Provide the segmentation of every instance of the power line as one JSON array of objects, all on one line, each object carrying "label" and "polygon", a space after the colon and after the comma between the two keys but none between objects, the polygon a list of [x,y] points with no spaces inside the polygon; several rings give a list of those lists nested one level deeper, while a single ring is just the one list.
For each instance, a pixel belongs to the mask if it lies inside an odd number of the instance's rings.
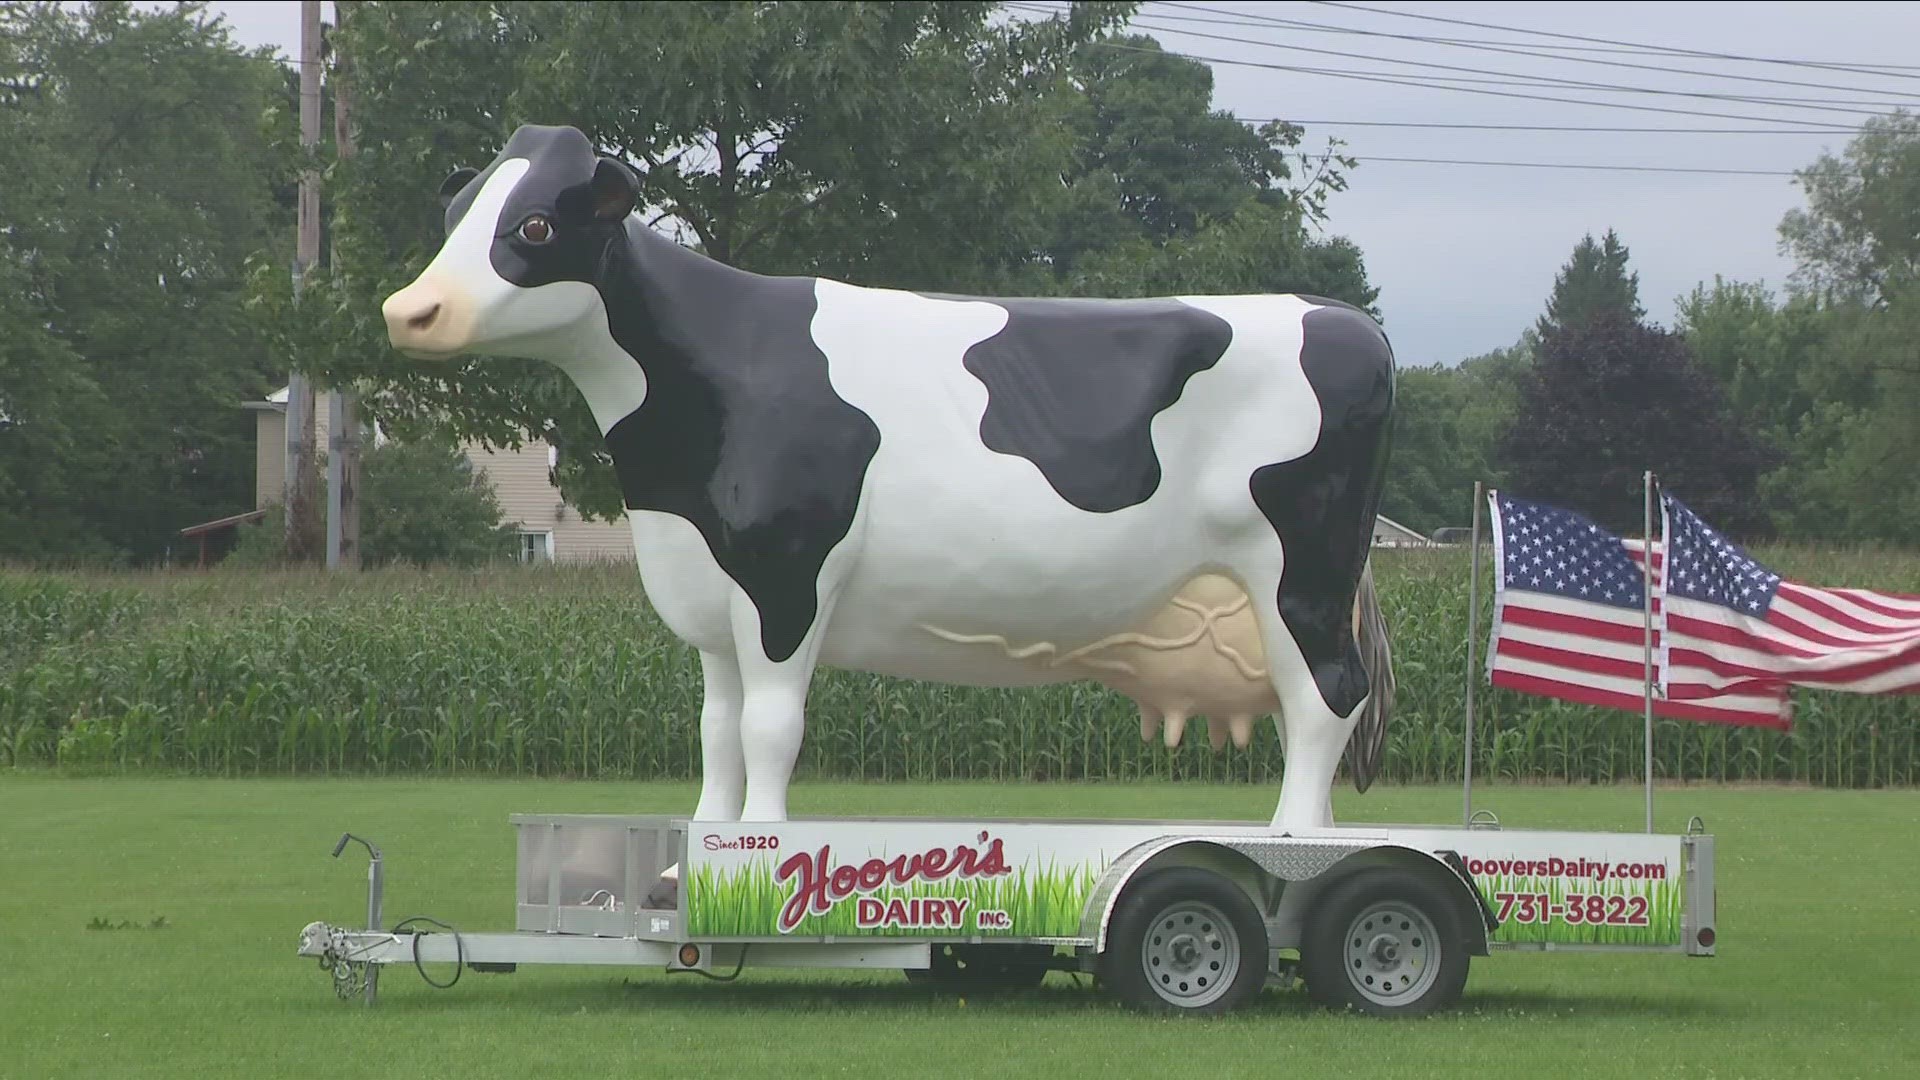
[{"label": "power line", "polygon": [[1876,115],[1890,108],[1890,103],[1855,102],[1851,104],[1881,105],[1876,109],[1862,109],[1826,100],[1814,101],[1763,98],[1741,95],[1628,86],[1546,76],[1530,76],[1522,73],[1413,60],[1253,40],[1150,24],[1134,20],[1133,24],[1150,30],[1282,50],[1481,75],[1523,80],[1512,85],[1562,86],[1573,89],[1691,98],[1861,115]]},{"label": "power line", "polygon": [[1911,74],[1895,71],[1869,71],[1843,64],[1775,57],[1763,57],[1707,51],[1523,28],[1378,8],[1332,0],[1309,0],[1325,6],[1517,34],[1524,34],[1606,45],[1635,47],[1672,54],[1724,60],[1826,69],[1898,78],[1920,79],[1920,74]]},{"label": "power line", "polygon": [[1801,135],[1855,134],[1857,129],[1845,127],[1817,128],[1699,128],[1503,124],[1403,121],[1294,119],[1275,117],[1258,118],[1235,117],[1243,122],[1256,124],[1278,122],[1304,127],[1381,127],[1423,129],[1446,129],[1533,132],[1584,133],[1679,134],[1691,135],[1712,134]]},{"label": "power line", "polygon": [[[1836,84],[1819,83],[1722,72],[1714,72],[1541,52],[1531,48],[1513,48],[1509,43],[1460,40],[1423,35],[1404,34],[1311,22],[1247,13],[1242,17],[1252,21],[1214,20],[1147,12],[1152,18],[1201,23],[1262,27],[1271,26],[1328,33],[1336,33],[1453,46],[1541,59],[1567,61],[1712,79],[1726,79],[1775,85],[1879,94],[1911,100],[1917,96],[1912,92]],[[1228,14],[1228,10],[1189,3],[1176,3],[1168,0],[1167,6],[1179,9]]]},{"label": "power line", "polygon": [[1179,51],[1128,46],[1113,42],[1096,42],[1098,47],[1163,56],[1172,56],[1208,63],[1327,76],[1424,89],[1434,89],[1518,99],[1637,111],[1764,123],[1782,123],[1830,129],[1836,126],[1832,121],[1804,120],[1788,117],[1747,115],[1569,98],[1446,85],[1431,81],[1424,82],[1374,73],[1359,73],[1345,70],[1213,57]]},{"label": "power line", "polygon": [[[1207,19],[1188,17],[1190,21],[1227,25],[1255,26],[1274,24],[1303,29],[1313,28],[1336,32],[1359,34],[1377,33],[1353,28],[1335,28],[1328,24],[1317,24],[1248,12],[1233,12],[1234,19]],[[1613,47],[1593,45],[1557,44],[1546,42],[1527,42],[1528,47],[1562,52],[1646,56],[1673,56],[1673,52],[1663,47]],[[1859,68],[1862,75],[1882,75],[1892,71],[1920,71],[1920,65],[1882,63],[1859,61],[1845,62],[1814,62],[1820,66],[1840,69]],[[1468,45],[1512,45],[1518,43],[1478,38],[1431,37],[1419,39],[1440,43]],[[1226,13],[1227,9],[1208,8],[1198,4],[1161,0],[1172,7]],[[1165,19],[1173,16],[1154,15]]]},{"label": "power line", "polygon": [[[1378,62],[1502,77],[1494,80],[1438,76],[1428,76],[1430,80],[1456,82],[1479,82],[1501,85],[1553,87],[1558,86],[1607,92],[1635,93],[1694,98],[1862,115],[1882,115],[1890,106],[1890,102],[1842,102],[1829,99],[1789,99],[1662,89],[1593,82],[1403,59],[1293,45],[1152,25],[1133,20],[1133,24],[1149,29],[1241,44]],[[1056,16],[1060,10],[1014,3],[1008,7]],[[1254,66],[1263,66],[1253,62],[1207,58],[1212,62]],[[1774,122],[1808,122],[1775,117]],[[1369,71],[1362,74],[1384,76],[1390,73]],[[1109,42],[1101,42],[1107,47],[1129,48]],[[1850,108],[1846,105],[1870,105],[1869,109]],[[1280,68],[1284,70],[1317,70],[1301,68]],[[1187,55],[1169,51],[1167,55]]]},{"label": "power line", "polygon": [[1564,163],[1473,160],[1373,156],[1353,159],[1360,162],[1410,163],[1444,165],[1490,166],[1510,168],[1524,168],[1569,169],[1658,173],[1679,173],[1781,177],[1792,177],[1797,175],[1791,171],[1621,165],[1610,164]]}]

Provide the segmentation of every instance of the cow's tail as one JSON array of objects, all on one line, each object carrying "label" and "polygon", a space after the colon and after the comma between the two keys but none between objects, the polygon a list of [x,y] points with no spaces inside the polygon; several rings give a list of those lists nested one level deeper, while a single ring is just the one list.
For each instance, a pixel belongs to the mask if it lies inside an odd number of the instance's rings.
[{"label": "cow's tail", "polygon": [[1388,722],[1392,711],[1395,687],[1388,626],[1378,601],[1369,559],[1363,568],[1354,603],[1354,633],[1370,685],[1370,692],[1362,704],[1345,752],[1346,762],[1357,791],[1365,793],[1378,774],[1383,755]]}]

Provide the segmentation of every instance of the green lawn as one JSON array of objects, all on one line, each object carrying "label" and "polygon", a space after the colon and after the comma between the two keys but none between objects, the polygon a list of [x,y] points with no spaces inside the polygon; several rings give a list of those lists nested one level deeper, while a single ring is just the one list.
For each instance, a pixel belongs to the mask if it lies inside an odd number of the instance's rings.
[{"label": "green lawn", "polygon": [[[386,969],[376,1009],[336,1000],[315,963],[292,956],[299,928],[315,918],[357,925],[364,912],[365,859],[357,847],[336,861],[327,855],[344,829],[374,838],[388,853],[387,922],[422,913],[470,930],[512,928],[512,811],[687,812],[696,798],[693,785],[466,781],[63,780],[0,772],[0,1079],[69,1077],[669,1077],[865,1075],[1095,1076],[1640,1077],[1913,1076],[1920,1056],[1920,793],[1692,787],[1658,792],[1657,827],[1676,832],[1697,812],[1719,838],[1720,957],[1508,955],[1476,960],[1461,1010],[1423,1022],[1382,1022],[1315,1012],[1300,993],[1271,992],[1247,1013],[1215,1021],[1142,1019],[1058,973],[1040,991],[961,999],[908,985],[898,973],[748,971],[733,985],[644,971],[527,968],[508,976],[465,973],[451,991],[430,989],[409,966]],[[794,814],[1062,815],[1267,817],[1275,792],[1256,787],[1020,785],[797,785]],[[1512,827],[1639,828],[1639,788],[1481,787],[1475,799]],[[1336,815],[1347,821],[1458,821],[1460,791],[1447,787],[1337,792]],[[141,928],[88,929],[96,917]]]}]

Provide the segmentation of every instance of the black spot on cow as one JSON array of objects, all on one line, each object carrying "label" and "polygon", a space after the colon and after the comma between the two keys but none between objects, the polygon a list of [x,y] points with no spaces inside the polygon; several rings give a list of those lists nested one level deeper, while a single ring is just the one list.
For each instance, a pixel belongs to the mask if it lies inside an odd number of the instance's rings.
[{"label": "black spot on cow", "polygon": [[1177,401],[1190,377],[1215,365],[1231,343],[1232,328],[1219,317],[1175,300],[989,299],[1010,313],[1002,331],[966,350],[963,364],[988,390],[988,402],[980,426],[980,438],[990,450],[1031,460],[1062,499],[1088,512],[1110,512],[1144,502],[1156,492],[1163,474],[1150,436],[1152,419]]},{"label": "black spot on cow", "polygon": [[486,172],[460,170],[441,187],[449,232],[461,220],[489,174],[508,158],[526,157],[531,165],[501,211],[489,257],[496,272],[524,288],[567,280],[592,284],[604,300],[611,336],[639,365],[648,386],[642,406],[614,424],[604,437],[627,508],[665,512],[685,519],[699,529],[719,566],[746,592],[760,614],[762,650],[775,663],[792,657],[818,617],[817,580],[825,558],[851,529],[866,472],[881,440],[873,420],[833,392],[826,359],[809,332],[816,305],[813,280],[747,275],[682,247],[627,218],[637,189],[625,166],[601,157],[574,128],[520,127]]},{"label": "black spot on cow", "polygon": [[1389,450],[1389,421],[1394,395],[1394,363],[1388,339],[1376,321],[1348,304],[1309,310],[1303,321],[1302,367],[1322,410],[1322,427],[1314,448],[1304,457],[1255,469],[1249,484],[1252,496],[1284,545],[1285,564],[1277,595],[1281,615],[1311,668],[1318,691],[1330,709],[1345,718],[1365,698],[1369,687],[1367,672],[1352,632],[1352,601],[1368,556]]},{"label": "black spot on cow", "polygon": [[827,555],[850,531],[868,467],[880,445],[880,430],[866,413],[842,399],[830,385],[827,360],[809,331],[817,303],[812,279],[751,277],[723,267],[635,225],[630,249],[610,256],[602,286],[614,339],[639,361],[648,379],[645,403],[610,429],[605,437],[627,508],[668,512],[685,518],[701,531],[721,568],[749,595],[760,615],[762,648],[778,663],[792,656],[815,623],[819,574]]}]

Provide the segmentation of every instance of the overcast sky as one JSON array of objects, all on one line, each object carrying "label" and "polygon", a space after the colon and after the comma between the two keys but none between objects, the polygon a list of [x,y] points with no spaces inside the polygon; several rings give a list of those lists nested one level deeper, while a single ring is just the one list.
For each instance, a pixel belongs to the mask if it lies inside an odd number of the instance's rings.
[{"label": "overcast sky", "polygon": [[[1857,125],[1866,114],[1896,105],[1920,106],[1920,65],[1896,74],[1631,52],[1562,51],[1619,48],[1513,31],[1524,29],[1707,52],[1848,65],[1919,65],[1920,3],[1554,3],[1366,2],[1373,12],[1325,3],[1208,1],[1196,3],[1145,2],[1135,24],[1170,50],[1216,59],[1324,69],[1316,74],[1215,62],[1215,106],[1247,118],[1283,117],[1307,123],[1308,147],[1321,148],[1332,134],[1356,157],[1686,167],[1787,173],[1845,145],[1846,133],[1672,134],[1430,129],[1347,125],[1360,121],[1458,124],[1769,129]],[[1650,318],[1670,324],[1676,297],[1716,275],[1780,286],[1791,266],[1777,249],[1777,223],[1801,199],[1791,177],[1618,172],[1364,160],[1331,203],[1328,229],[1359,244],[1403,364],[1451,363],[1511,343],[1541,310],[1555,273],[1583,234],[1615,228],[1629,248]],[[298,0],[229,0],[209,5],[226,16],[241,43],[298,47]],[[1823,107],[1537,84],[1541,77],[1651,90],[1829,102]],[[1478,42],[1556,55],[1548,59],[1456,45],[1329,31],[1327,27]],[[1496,96],[1524,94],[1719,114],[1704,116]],[[1495,30],[1409,17],[1409,13],[1514,28]],[[1328,71],[1398,77],[1402,84],[1372,83]],[[1738,80],[1732,75],[1842,87],[1834,89]],[[1404,64],[1392,60],[1480,69],[1472,72]],[[1578,62],[1571,55],[1658,70]],[[1022,0],[1015,8],[1049,7],[1047,0]],[[1271,23],[1272,18],[1315,24],[1314,28]],[[1439,78],[1504,81],[1441,84]]]}]

